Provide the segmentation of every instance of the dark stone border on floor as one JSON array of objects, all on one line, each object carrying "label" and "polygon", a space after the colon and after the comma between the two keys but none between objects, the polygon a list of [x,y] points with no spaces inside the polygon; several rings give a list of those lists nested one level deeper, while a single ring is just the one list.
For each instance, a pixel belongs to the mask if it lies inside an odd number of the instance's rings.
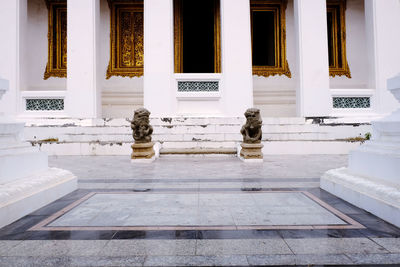
[{"label": "dark stone border on floor", "polygon": [[[173,230],[129,231],[108,230],[98,231],[27,231],[32,227],[50,216],[91,192],[119,192],[127,190],[89,190],[79,189],[52,203],[30,214],[11,224],[0,229],[0,240],[99,240],[122,239],[161,239],[165,240],[178,239],[238,239],[281,238],[340,238],[359,237],[376,238],[383,237],[400,238],[400,229],[367,212],[352,205],[319,188],[280,188],[278,189],[260,189],[255,191],[308,191],[336,209],[360,223],[366,227],[366,229],[323,229],[298,230]],[[212,188],[214,189],[202,189],[197,190],[189,189],[163,189],[151,190],[156,192],[177,191],[207,192],[218,191],[241,191],[237,189]]]}]

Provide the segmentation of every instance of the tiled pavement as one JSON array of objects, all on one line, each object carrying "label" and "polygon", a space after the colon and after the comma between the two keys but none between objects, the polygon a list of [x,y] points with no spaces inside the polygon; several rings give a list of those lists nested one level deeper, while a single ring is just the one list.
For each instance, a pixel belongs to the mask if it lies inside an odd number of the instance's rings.
[{"label": "tiled pavement", "polygon": [[[262,164],[243,164],[235,158],[163,158],[149,165],[131,165],[128,157],[50,157],[50,165],[72,170],[78,177],[80,189],[0,230],[0,266],[174,266],[188,265],[197,266],[230,265],[234,266],[253,265],[321,265],[400,266],[400,230],[372,215],[345,202],[318,188],[320,175],[326,170],[346,165],[346,156],[268,156]],[[148,201],[153,201],[152,194],[163,196],[170,194],[188,195],[188,191],[197,196],[243,195],[250,196],[268,196],[279,191],[294,192],[301,191],[311,195],[328,206],[364,226],[351,229],[341,229],[339,224],[323,224],[298,228],[283,223],[272,229],[262,226],[257,229],[251,227],[227,229],[222,227],[209,229],[197,228],[189,223],[185,229],[172,225],[168,228],[156,228],[157,222],[152,222],[153,228],[81,228],[67,228],[73,224],[63,223],[64,229],[51,229],[48,223],[32,232],[34,226],[89,194],[138,194],[143,196],[143,205],[152,205]],[[107,219],[96,214],[90,221],[90,225],[96,225],[96,220],[103,222]],[[117,218],[123,209],[110,214]],[[291,213],[290,206],[279,213]],[[171,209],[180,205],[167,202]],[[246,198],[241,198],[245,207]]]}]

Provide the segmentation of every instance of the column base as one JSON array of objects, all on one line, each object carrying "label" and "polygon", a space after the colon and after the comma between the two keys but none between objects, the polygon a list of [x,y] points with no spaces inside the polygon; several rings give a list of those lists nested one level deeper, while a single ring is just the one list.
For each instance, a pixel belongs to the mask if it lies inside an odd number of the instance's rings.
[{"label": "column base", "polygon": [[400,192],[396,186],[377,178],[364,177],[353,173],[346,168],[341,168],[327,171],[321,178],[320,185],[321,188],[336,196],[341,198],[348,202],[369,212],[399,227],[400,227]]},{"label": "column base", "polygon": [[155,157],[154,144],[153,142],[149,142],[147,143],[138,143],[132,144],[132,152],[131,156],[132,162],[150,162],[154,161]]},{"label": "column base", "polygon": [[54,168],[50,168],[45,171],[38,172],[17,180],[8,183],[0,184],[0,228],[5,226],[38,209],[52,202],[77,189],[77,178],[70,172],[65,170]]},{"label": "column base", "polygon": [[241,149],[239,157],[241,159],[245,162],[262,162],[263,160],[263,154],[262,152],[263,144],[259,143],[253,144],[242,143],[241,146],[242,149]]}]

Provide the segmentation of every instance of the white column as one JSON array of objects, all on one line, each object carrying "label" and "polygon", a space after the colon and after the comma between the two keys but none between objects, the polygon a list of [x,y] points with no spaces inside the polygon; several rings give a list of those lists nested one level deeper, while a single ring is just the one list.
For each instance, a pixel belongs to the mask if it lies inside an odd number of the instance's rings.
[{"label": "white column", "polygon": [[249,0],[221,0],[221,14],[222,64],[223,84],[221,101],[224,108],[224,116],[238,116],[242,117],[246,109],[253,106],[253,89],[252,70],[251,47],[250,12],[250,5]]},{"label": "white column", "polygon": [[296,93],[297,115],[304,117],[317,117],[329,115],[332,106],[329,88],[329,70],[328,53],[327,30],[326,0],[294,0],[294,10],[296,41],[296,80]]},{"label": "white column", "polygon": [[378,0],[365,0],[365,16],[367,40],[367,53],[369,61],[369,87],[376,89],[372,103],[375,110],[381,114],[388,114],[397,108],[399,104],[388,90],[386,84],[387,79],[394,76],[400,72],[400,36],[399,32],[400,22],[400,2],[396,0],[376,1]]},{"label": "white column", "polygon": [[9,91],[0,101],[0,113],[3,112],[8,115],[16,115],[17,111],[18,98],[19,94],[19,63],[20,33],[20,19],[21,5],[23,10],[26,10],[26,0],[14,0],[12,1],[0,1],[0,31],[1,35],[0,48],[0,77],[9,80]]},{"label": "white column", "polygon": [[68,57],[67,66],[67,83],[66,110],[69,116],[83,118],[97,118],[101,116],[101,89],[98,80],[100,76],[98,65],[99,51],[100,0],[67,0],[67,20],[68,26],[67,53]]},{"label": "white column", "polygon": [[163,116],[169,116],[174,115],[174,110],[175,94],[173,80],[173,66],[174,62],[173,51],[173,0],[145,0],[144,3],[144,89],[144,107],[150,110],[152,116],[158,117]]}]

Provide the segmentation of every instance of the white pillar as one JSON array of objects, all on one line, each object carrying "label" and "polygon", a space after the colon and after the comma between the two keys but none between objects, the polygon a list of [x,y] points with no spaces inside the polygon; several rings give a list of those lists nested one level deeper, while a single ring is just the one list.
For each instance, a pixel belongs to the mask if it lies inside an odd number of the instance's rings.
[{"label": "white pillar", "polygon": [[399,33],[400,21],[400,2],[396,0],[376,1],[378,0],[365,0],[365,14],[367,41],[367,53],[369,61],[369,87],[376,89],[372,103],[375,110],[381,114],[388,114],[397,108],[399,104],[387,89],[386,83],[387,79],[394,76],[400,72],[400,37]]},{"label": "white pillar", "polygon": [[67,0],[67,20],[68,26],[67,53],[68,57],[67,62],[67,83],[66,110],[69,116],[73,117],[88,118],[97,118],[101,116],[101,89],[98,80],[100,76],[99,70],[97,62],[99,58],[99,50],[100,2],[99,0]]},{"label": "white pillar", "polygon": [[173,81],[173,66],[174,62],[173,51],[173,0],[145,0],[144,3],[144,89],[144,107],[150,110],[152,116],[158,117],[163,116],[174,116],[175,88]]},{"label": "white pillar", "polygon": [[251,47],[250,5],[249,0],[221,0],[221,12],[222,66],[223,81],[222,102],[224,109],[224,115],[231,116],[237,116],[242,117],[246,109],[253,106],[253,89],[252,70]]},{"label": "white pillar", "polygon": [[16,115],[19,93],[19,65],[20,33],[20,17],[21,5],[23,10],[26,10],[26,0],[14,0],[12,1],[0,1],[0,31],[1,35],[0,48],[0,77],[9,80],[9,91],[0,101],[0,113],[3,112],[8,115]]},{"label": "white pillar", "polygon": [[328,50],[327,31],[326,0],[294,0],[294,10],[296,41],[296,74],[297,72],[296,91],[297,115],[304,117],[317,117],[329,115],[332,107],[332,103],[329,88],[329,73]]}]

